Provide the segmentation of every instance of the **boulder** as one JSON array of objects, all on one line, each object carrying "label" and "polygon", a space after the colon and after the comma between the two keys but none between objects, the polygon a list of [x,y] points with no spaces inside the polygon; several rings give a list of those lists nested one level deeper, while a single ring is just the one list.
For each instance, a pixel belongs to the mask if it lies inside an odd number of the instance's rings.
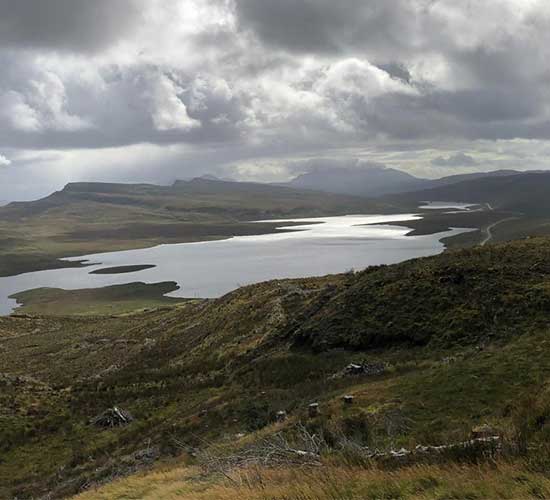
[{"label": "boulder", "polygon": [[352,363],[348,365],[341,371],[332,376],[331,378],[336,379],[347,377],[358,376],[375,376],[380,375],[384,373],[386,369],[385,363],[376,362],[364,361],[360,363]]}]

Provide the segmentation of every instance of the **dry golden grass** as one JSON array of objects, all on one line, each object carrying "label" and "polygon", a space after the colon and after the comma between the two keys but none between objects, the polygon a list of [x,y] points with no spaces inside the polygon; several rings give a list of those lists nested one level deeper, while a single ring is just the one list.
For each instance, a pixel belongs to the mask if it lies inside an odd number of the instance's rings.
[{"label": "dry golden grass", "polygon": [[251,469],[234,473],[229,477],[202,477],[199,469],[190,467],[178,467],[130,477],[78,496],[76,500],[128,500],[133,499],[160,500],[309,500],[426,499],[511,499],[550,498],[550,477],[528,472],[518,465],[502,464],[498,466],[418,466],[392,471],[338,467],[327,467],[316,469]]}]

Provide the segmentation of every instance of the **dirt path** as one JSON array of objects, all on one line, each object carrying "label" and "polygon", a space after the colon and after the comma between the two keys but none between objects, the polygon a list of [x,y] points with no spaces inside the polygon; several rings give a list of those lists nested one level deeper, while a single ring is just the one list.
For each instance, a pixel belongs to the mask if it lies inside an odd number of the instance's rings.
[{"label": "dirt path", "polygon": [[486,234],[484,238],[479,245],[483,246],[487,245],[493,238],[493,231],[497,226],[506,222],[518,219],[518,217],[512,217],[504,219],[503,219],[494,223],[490,225],[484,230],[485,234]]}]

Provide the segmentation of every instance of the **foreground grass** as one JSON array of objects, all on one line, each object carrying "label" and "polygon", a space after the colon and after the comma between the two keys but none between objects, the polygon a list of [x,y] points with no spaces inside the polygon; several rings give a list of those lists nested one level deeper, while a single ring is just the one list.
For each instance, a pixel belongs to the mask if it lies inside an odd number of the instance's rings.
[{"label": "foreground grass", "polygon": [[414,466],[393,471],[347,467],[327,466],[317,469],[306,468],[269,470],[257,468],[235,472],[228,477],[203,477],[199,469],[187,467],[173,467],[131,477],[78,496],[77,500],[123,500],[132,499],[155,500],[274,500],[318,500],[443,499],[511,499],[548,498],[550,494],[550,478],[545,474],[529,472],[522,465],[501,464],[490,466],[460,466],[456,465],[440,466]]}]

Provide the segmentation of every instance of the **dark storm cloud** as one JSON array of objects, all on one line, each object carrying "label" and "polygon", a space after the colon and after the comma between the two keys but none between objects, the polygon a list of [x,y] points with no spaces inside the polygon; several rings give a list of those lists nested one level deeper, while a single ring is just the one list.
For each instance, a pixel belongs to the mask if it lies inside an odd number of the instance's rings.
[{"label": "dark storm cloud", "polygon": [[348,96],[347,101],[353,103],[353,111],[348,113],[357,131],[370,137],[385,134],[401,139],[456,137],[467,139],[483,138],[498,139],[547,137],[547,113],[549,70],[547,60],[545,20],[550,20],[550,6],[540,3],[523,13],[520,7],[528,8],[519,1],[477,3],[442,0],[399,0],[383,2],[372,0],[348,0],[344,2],[325,0],[235,0],[242,31],[250,30],[264,45],[284,52],[334,58],[364,57],[394,78],[416,89],[416,94],[390,92],[370,99],[367,106],[360,94]]},{"label": "dark storm cloud", "polygon": [[537,118],[542,109],[543,101],[537,89],[527,87],[521,88],[484,88],[461,90],[450,92],[434,92],[428,95],[424,100],[425,107],[469,121],[480,122],[511,121],[518,121],[531,118]]},{"label": "dark storm cloud", "polygon": [[384,63],[379,65],[379,68],[383,70],[389,74],[392,78],[396,78],[403,81],[407,83],[411,83],[412,78],[411,74],[404,64],[400,63],[391,62],[389,63]]},{"label": "dark storm cloud", "polygon": [[267,44],[294,52],[309,53],[348,53],[352,51],[359,51],[363,53],[386,53],[400,49],[406,44],[413,42],[416,13],[412,3],[405,0],[382,1],[364,0],[347,0],[343,2],[336,2],[332,0],[236,0],[236,7],[242,30],[251,29]]},{"label": "dark storm cloud", "polygon": [[106,47],[125,35],[139,18],[142,0],[0,0],[0,46],[13,48],[57,50],[74,52],[83,51],[95,51]]}]

